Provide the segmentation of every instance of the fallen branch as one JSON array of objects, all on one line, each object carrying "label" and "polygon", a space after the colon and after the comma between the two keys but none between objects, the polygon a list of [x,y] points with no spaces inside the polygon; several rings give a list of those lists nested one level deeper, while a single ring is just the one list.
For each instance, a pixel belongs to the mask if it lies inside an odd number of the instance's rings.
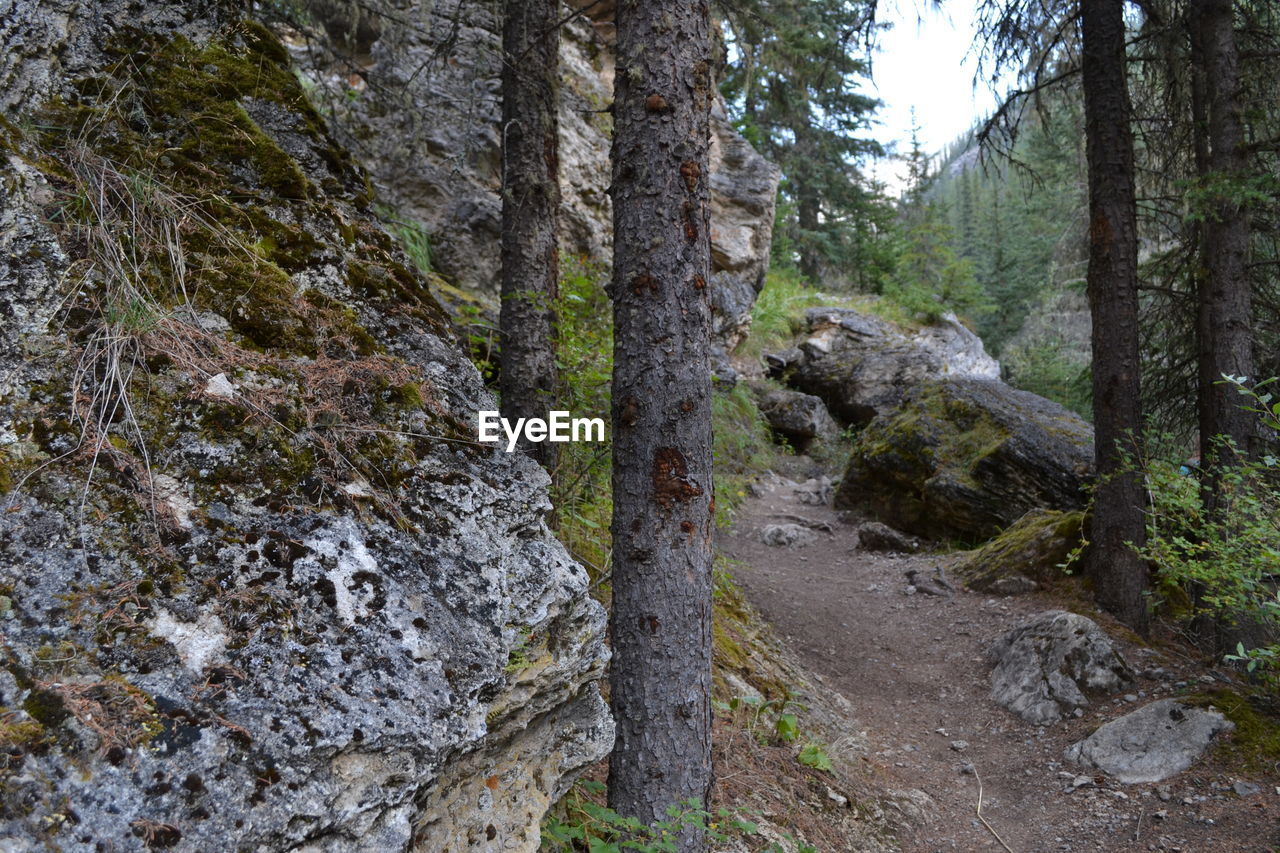
[{"label": "fallen branch", "polygon": [[974,774],[979,786],[978,799],[975,813],[977,818],[988,830],[1004,849],[1008,853],[1015,853],[991,825],[982,814],[983,794],[983,786],[981,778],[975,765],[972,765]]}]

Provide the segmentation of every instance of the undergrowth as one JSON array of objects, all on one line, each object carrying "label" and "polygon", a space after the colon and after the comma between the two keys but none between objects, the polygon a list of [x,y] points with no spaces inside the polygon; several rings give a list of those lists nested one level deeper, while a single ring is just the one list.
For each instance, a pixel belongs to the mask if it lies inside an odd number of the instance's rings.
[{"label": "undergrowth", "polygon": [[[613,359],[612,309],[605,287],[609,270],[603,265],[578,257],[562,257],[559,287],[557,355],[562,381],[559,408],[606,419],[606,436],[613,434],[610,420]],[[611,564],[610,522],[612,514],[610,442],[564,444],[553,480],[553,504],[557,507],[558,537],[578,560],[586,565],[598,587],[606,584]],[[712,401],[714,473],[718,524],[726,525],[747,494],[747,485],[759,472],[772,466],[778,454],[785,452],[774,443],[749,391],[740,385],[728,390],[716,390]]]}]

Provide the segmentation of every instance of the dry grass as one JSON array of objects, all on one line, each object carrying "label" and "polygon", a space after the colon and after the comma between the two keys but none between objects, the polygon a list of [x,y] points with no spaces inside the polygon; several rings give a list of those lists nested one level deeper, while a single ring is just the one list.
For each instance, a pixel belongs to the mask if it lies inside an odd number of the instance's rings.
[{"label": "dry grass", "polygon": [[37,688],[58,697],[67,711],[83,726],[98,737],[98,755],[119,762],[128,751],[148,741],[158,731],[155,710],[145,693],[121,679],[109,679],[88,684],[49,682],[37,682]]}]

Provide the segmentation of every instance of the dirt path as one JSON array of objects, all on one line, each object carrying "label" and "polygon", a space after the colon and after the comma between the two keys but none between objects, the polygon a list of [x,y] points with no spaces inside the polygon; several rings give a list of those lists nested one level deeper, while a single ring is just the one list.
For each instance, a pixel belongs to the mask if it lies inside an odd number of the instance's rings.
[{"label": "dirt path", "polygon": [[[1271,851],[1280,849],[1280,779],[1240,776],[1213,757],[1161,785],[1119,785],[1101,776],[1077,788],[1079,769],[1064,762],[1063,750],[1102,723],[1155,698],[1182,693],[1203,674],[1185,662],[1121,643],[1124,654],[1136,671],[1162,666],[1172,677],[1140,679],[1129,700],[1101,700],[1081,718],[1041,729],[1025,723],[988,700],[989,672],[983,653],[993,639],[1031,614],[1063,605],[1042,595],[996,599],[963,590],[950,598],[906,594],[905,571],[913,567],[929,573],[941,560],[937,556],[875,554],[857,549],[856,531],[828,507],[800,504],[790,484],[776,483],[744,508],[732,533],[722,541],[722,551],[739,562],[734,574],[752,601],[824,685],[844,693],[857,709],[859,727],[869,731],[870,760],[886,787],[922,789],[937,803],[931,823],[899,837],[904,851],[1002,851],[1006,849],[975,816],[980,777],[983,789],[982,815],[1014,853],[1038,851]],[[816,541],[799,548],[763,545],[758,531],[767,524],[786,523],[788,515],[831,526],[831,534],[819,532]],[[1231,787],[1244,777],[1262,786],[1261,792],[1241,799]]]}]

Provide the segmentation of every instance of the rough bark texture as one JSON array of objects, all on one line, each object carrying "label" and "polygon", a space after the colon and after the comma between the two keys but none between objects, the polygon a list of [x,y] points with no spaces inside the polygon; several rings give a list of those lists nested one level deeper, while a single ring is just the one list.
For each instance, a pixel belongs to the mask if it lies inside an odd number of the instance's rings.
[{"label": "rough bark texture", "polygon": [[1130,124],[1131,111],[1125,73],[1125,35],[1122,0],[1083,0],[1081,6],[1083,38],[1083,71],[1090,200],[1090,251],[1087,286],[1092,320],[1093,389],[1096,461],[1099,478],[1092,517],[1087,567],[1100,604],[1136,630],[1145,632],[1149,621],[1146,606],[1147,568],[1128,543],[1144,542],[1144,494],[1139,476],[1123,472],[1126,449],[1131,452],[1143,426],[1141,418],[1138,332],[1137,249],[1133,140]]},{"label": "rough bark texture", "polygon": [[[700,0],[658,4],[632,0],[619,4],[613,164],[615,348],[614,393],[614,536],[612,702],[620,731],[610,765],[609,798],[611,807],[649,823],[663,818],[666,807],[690,798],[704,802],[710,785],[711,538],[712,534],[711,389],[708,366],[710,312],[707,283],[710,272],[708,156],[711,85],[708,9]],[[696,833],[685,833],[683,849],[702,849]]]},{"label": "rough bark texture", "polygon": [[[554,338],[554,311],[558,274],[557,210],[559,206],[558,161],[557,82],[559,49],[558,0],[506,0],[503,33],[503,168],[501,240],[501,406],[503,416],[513,422],[521,418],[545,418],[555,402],[557,378]],[[555,467],[557,445],[550,442],[526,443],[523,449],[550,471]]]},{"label": "rough bark texture", "polygon": [[[1232,462],[1231,450],[1214,447],[1215,436],[1228,436],[1242,452],[1248,453],[1255,440],[1255,416],[1241,407],[1238,393],[1222,381],[1222,374],[1253,377],[1251,289],[1245,267],[1249,241],[1249,220],[1240,202],[1226,190],[1215,195],[1204,225],[1202,262],[1204,266],[1198,294],[1199,364],[1199,416],[1201,459],[1207,473],[1205,498],[1211,509],[1216,500],[1216,464]],[[1200,176],[1215,183],[1229,183],[1245,174],[1244,132],[1240,98],[1240,76],[1231,0],[1197,0],[1192,9],[1198,75],[1203,81],[1207,152],[1196,150]]]}]

